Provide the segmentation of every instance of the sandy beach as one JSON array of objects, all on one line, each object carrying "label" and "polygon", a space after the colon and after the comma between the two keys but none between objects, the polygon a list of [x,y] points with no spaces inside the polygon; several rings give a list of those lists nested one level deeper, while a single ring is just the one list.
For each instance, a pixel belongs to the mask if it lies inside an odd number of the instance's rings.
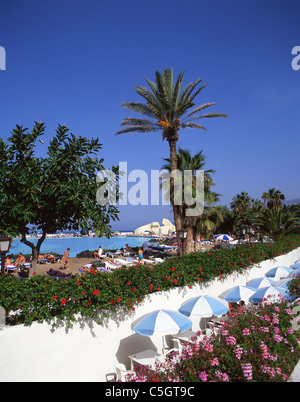
[{"label": "sandy beach", "polygon": [[[65,269],[60,271],[64,273],[80,274],[79,268],[81,268],[87,264],[91,263],[92,262],[96,260],[92,258],[85,258],[71,257],[69,260],[69,269],[67,270]],[[61,262],[56,262],[58,263],[54,263],[48,264],[49,263],[41,264],[37,264],[36,274],[41,275],[46,275],[46,271],[47,271],[51,268],[55,270],[59,270],[62,266]],[[207,249],[207,250],[211,249],[214,245],[204,245],[203,247]],[[105,257],[100,260],[97,261],[100,261],[112,260],[114,259],[110,258]],[[17,276],[17,273],[11,273],[15,276]],[[174,251],[173,255],[176,256],[176,254]]]}]

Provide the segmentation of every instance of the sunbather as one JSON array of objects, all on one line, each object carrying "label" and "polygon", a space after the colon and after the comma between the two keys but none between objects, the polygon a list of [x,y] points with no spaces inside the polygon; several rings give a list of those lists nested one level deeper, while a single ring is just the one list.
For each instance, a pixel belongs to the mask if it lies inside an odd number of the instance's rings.
[{"label": "sunbather", "polygon": [[133,250],[127,243],[126,245],[126,251],[131,252],[133,252]]},{"label": "sunbather", "polygon": [[53,270],[52,268],[47,272],[51,275],[50,276],[60,277],[64,277],[71,276],[71,274],[65,274],[60,271],[56,270]]},{"label": "sunbather", "polygon": [[96,271],[97,269],[95,265],[93,264],[86,264],[85,266],[80,269],[85,272],[90,272],[91,270]]},{"label": "sunbather", "polygon": [[96,259],[100,258],[99,259],[103,256],[104,253],[102,248],[101,247],[100,245],[97,251],[98,252],[94,252],[94,258]]},{"label": "sunbather", "polygon": [[25,256],[22,255],[22,253],[19,253],[19,257],[16,259],[15,264],[19,270],[20,265],[25,263],[26,261]]},{"label": "sunbather", "polygon": [[67,269],[68,271],[69,261],[69,252],[70,248],[67,248],[67,249],[64,254],[61,260],[62,265],[63,263],[63,268],[61,269]]}]

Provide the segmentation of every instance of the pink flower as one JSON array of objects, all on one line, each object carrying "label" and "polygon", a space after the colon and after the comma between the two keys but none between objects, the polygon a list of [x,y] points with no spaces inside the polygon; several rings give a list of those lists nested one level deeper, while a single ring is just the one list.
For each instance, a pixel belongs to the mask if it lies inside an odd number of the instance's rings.
[{"label": "pink flower", "polygon": [[273,339],[276,343],[280,343],[283,339],[283,337],[278,334],[274,334],[276,335],[273,335]]},{"label": "pink flower", "polygon": [[246,364],[241,364],[243,371],[244,376],[247,380],[251,380],[252,378],[252,365],[249,363],[244,363]]},{"label": "pink flower", "polygon": [[229,345],[235,345],[236,343],[236,338],[232,336],[228,336],[227,338],[226,336],[226,344]]},{"label": "pink flower", "polygon": [[207,373],[205,371],[201,371],[203,372],[200,372],[199,376],[200,380],[203,380],[201,381],[206,382],[208,377]]},{"label": "pink flower", "polygon": [[236,349],[234,351],[235,355],[238,360],[240,360],[243,353],[243,346],[242,348],[239,344]]},{"label": "pink flower", "polygon": [[218,367],[219,363],[219,362],[217,358],[213,358],[215,359],[212,359],[210,363],[211,363],[211,366],[213,366],[217,365]]},{"label": "pink flower", "polygon": [[243,333],[244,337],[245,336],[250,334],[250,332],[248,328],[245,328],[242,333]]}]

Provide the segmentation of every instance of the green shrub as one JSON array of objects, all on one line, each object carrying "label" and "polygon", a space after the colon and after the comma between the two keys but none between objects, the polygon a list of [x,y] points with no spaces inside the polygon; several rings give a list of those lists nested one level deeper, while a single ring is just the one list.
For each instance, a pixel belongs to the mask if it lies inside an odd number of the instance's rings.
[{"label": "green shrub", "polygon": [[35,320],[43,321],[50,320],[54,317],[67,320],[74,321],[74,315],[79,313],[84,317],[90,317],[100,324],[97,313],[113,311],[130,311],[150,293],[167,290],[180,286],[192,286],[196,283],[209,281],[216,278],[223,278],[234,271],[242,273],[252,265],[271,258],[287,253],[300,246],[300,236],[292,235],[281,241],[270,244],[241,245],[231,249],[223,249],[200,253],[193,253],[179,257],[170,258],[158,265],[152,266],[141,265],[118,269],[111,273],[96,272],[65,280],[57,280],[46,276],[36,275],[23,281],[13,277],[0,275],[0,304],[7,312],[8,324],[15,324],[23,322],[29,323]]}]

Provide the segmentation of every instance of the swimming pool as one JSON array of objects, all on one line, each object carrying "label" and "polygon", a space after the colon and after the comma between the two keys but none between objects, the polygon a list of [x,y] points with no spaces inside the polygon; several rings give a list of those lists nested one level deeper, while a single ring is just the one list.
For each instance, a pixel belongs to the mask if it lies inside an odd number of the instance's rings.
[{"label": "swimming pool", "polygon": [[[59,254],[63,254],[67,248],[71,248],[69,253],[70,257],[76,257],[76,255],[82,251],[88,250],[92,251],[98,249],[99,245],[104,249],[117,250],[115,249],[125,248],[126,243],[127,244],[132,247],[142,246],[142,244],[150,240],[150,238],[140,237],[123,236],[119,237],[112,237],[109,239],[105,237],[98,238],[96,237],[82,237],[60,238],[48,238],[43,241],[40,252],[41,254],[53,252]],[[18,239],[13,239],[9,253],[12,254],[16,254],[20,252],[24,254],[31,254],[31,248],[25,245]],[[28,239],[35,244],[37,244],[38,238]]]}]

